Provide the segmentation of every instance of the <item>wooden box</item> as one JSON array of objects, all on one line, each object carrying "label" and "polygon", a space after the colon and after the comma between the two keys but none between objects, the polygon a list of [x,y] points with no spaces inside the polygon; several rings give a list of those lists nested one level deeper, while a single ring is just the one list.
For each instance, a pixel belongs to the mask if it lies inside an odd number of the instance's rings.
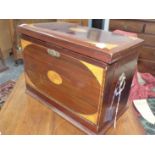
[{"label": "wooden box", "polygon": [[52,23],[33,24],[29,25],[25,24],[18,27],[18,32],[22,40],[24,58],[27,92],[44,103],[46,103],[56,112],[82,130],[89,134],[102,134],[111,126],[116,127],[116,121],[126,108],[133,75],[136,68],[138,53],[143,41],[138,38],[121,36],[110,32],[106,32],[99,29],[84,27],[74,24],[62,22]]}]

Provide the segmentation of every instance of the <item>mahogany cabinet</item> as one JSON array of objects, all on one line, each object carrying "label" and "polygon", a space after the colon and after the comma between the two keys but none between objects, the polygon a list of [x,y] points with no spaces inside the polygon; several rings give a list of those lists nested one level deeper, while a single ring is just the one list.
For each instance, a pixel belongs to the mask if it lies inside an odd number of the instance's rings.
[{"label": "mahogany cabinet", "polygon": [[62,22],[52,22],[54,23],[33,24],[29,25],[25,24],[19,26],[17,30],[21,38],[24,59],[26,84],[28,93],[44,103],[49,105],[54,110],[63,117],[88,134],[102,134],[111,126],[116,127],[116,121],[127,107],[127,102],[133,75],[136,67],[138,54],[142,44],[143,40],[138,38],[122,36],[101,30],[93,28],[84,27],[77,24]]},{"label": "mahogany cabinet", "polygon": [[132,20],[124,19],[122,20],[118,19],[114,19],[116,20],[110,20],[110,30],[112,31],[118,29],[130,32],[133,32],[138,34],[138,37],[144,39],[144,45],[140,52],[139,58],[138,61],[138,70],[141,72],[148,72],[155,76],[155,20],[147,20],[143,19],[139,20]]}]

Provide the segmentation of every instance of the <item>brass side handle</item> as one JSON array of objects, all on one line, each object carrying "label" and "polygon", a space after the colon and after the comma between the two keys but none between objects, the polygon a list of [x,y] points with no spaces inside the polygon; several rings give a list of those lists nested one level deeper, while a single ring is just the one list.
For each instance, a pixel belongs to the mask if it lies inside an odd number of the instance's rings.
[{"label": "brass side handle", "polygon": [[60,57],[60,53],[57,51],[53,49],[48,49],[47,52],[48,54],[54,57],[59,58]]}]

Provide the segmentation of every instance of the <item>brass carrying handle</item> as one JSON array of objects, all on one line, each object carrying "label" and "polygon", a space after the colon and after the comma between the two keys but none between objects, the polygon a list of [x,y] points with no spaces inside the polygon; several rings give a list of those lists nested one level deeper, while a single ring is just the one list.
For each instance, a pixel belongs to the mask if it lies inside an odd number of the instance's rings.
[{"label": "brass carrying handle", "polygon": [[60,57],[60,53],[57,51],[53,49],[48,49],[47,52],[48,54],[54,57],[59,58]]}]

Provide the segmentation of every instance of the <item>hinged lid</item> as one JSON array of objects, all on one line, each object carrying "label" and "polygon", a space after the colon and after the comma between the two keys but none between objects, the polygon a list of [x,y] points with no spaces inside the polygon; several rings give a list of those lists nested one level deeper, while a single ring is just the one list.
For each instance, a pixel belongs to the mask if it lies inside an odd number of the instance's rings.
[{"label": "hinged lid", "polygon": [[61,22],[54,22],[53,23],[49,23],[27,24],[23,24],[19,26],[18,25],[17,32],[18,32],[22,35],[30,36],[30,37],[34,38],[63,47],[73,51],[79,54],[111,64],[112,63],[129,54],[133,51],[131,50],[125,50],[131,48],[138,46],[144,41],[141,39],[129,36],[122,36],[111,32],[107,32],[99,29],[93,28],[84,27],[77,24]]}]

